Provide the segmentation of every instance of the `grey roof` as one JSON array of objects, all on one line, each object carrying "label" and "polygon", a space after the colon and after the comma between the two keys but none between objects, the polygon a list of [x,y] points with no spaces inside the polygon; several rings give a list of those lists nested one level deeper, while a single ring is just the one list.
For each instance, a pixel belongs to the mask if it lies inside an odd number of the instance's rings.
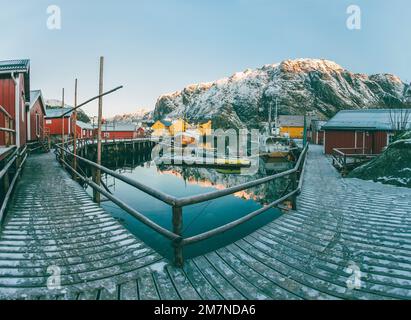
[{"label": "grey roof", "polygon": [[37,100],[40,99],[42,107],[44,112],[46,112],[46,108],[44,100],[42,96],[42,94],[41,90],[32,90],[34,91],[30,91],[30,109],[32,109]]},{"label": "grey roof", "polygon": [[102,125],[102,131],[105,132],[124,131],[129,132],[133,132],[137,130],[137,126],[135,124],[117,123],[108,123]]},{"label": "grey roof", "polygon": [[0,74],[3,73],[10,73],[15,72],[20,73],[24,73],[25,83],[25,97],[26,101],[29,101],[30,97],[30,60],[26,59],[21,59],[17,60],[12,60],[0,61]]},{"label": "grey roof", "polygon": [[[304,127],[304,116],[286,115],[280,115],[278,119],[279,125],[281,127]],[[311,118],[310,117],[306,117],[306,122],[307,126],[309,126],[311,122]]]},{"label": "grey roof", "polygon": [[161,123],[167,127],[171,127],[173,123],[171,122],[173,121],[164,120],[160,120]]},{"label": "grey roof", "polygon": [[76,123],[81,129],[92,130],[94,129],[93,125],[90,123],[86,123],[82,121],[78,120],[77,119]]},{"label": "grey roof", "polygon": [[325,125],[322,128],[326,130],[349,130],[356,129],[377,130],[390,131],[393,129],[391,118],[398,118],[401,114],[410,113],[410,116],[408,120],[408,128],[411,128],[411,109],[364,109],[362,110],[346,110],[340,112]]},{"label": "grey roof", "polygon": [[[46,118],[61,118],[62,115],[67,112],[73,109],[71,108],[47,108],[46,111]],[[69,117],[72,115],[73,111],[72,111],[65,116],[65,117]]]},{"label": "grey roof", "polygon": [[29,72],[30,60],[26,59],[22,59],[20,60],[14,60],[0,61],[0,72]]}]

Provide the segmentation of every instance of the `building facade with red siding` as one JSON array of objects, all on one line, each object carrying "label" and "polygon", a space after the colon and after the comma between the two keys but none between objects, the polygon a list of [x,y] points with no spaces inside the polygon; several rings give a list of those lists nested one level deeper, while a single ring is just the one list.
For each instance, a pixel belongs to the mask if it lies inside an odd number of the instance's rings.
[{"label": "building facade with red siding", "polygon": [[389,144],[398,127],[398,122],[404,123],[404,129],[411,129],[411,116],[406,116],[411,114],[411,110],[407,109],[367,109],[365,110],[353,110],[341,111],[333,118],[323,126],[325,133],[324,141],[325,153],[329,155],[332,154],[334,149],[362,149],[364,153],[373,154],[381,154]]},{"label": "building facade with red siding", "polygon": [[27,130],[28,134],[27,138],[29,142],[30,141],[43,140],[45,133],[45,126],[44,126],[46,111],[46,106],[42,94],[40,90],[31,91],[30,96],[30,106],[29,110],[30,110],[27,123]]},{"label": "building facade with red siding", "polygon": [[8,61],[0,61],[0,106],[2,107],[0,113],[0,128],[14,130],[16,133],[7,132],[4,130],[0,130],[0,147],[14,145],[20,148],[26,144],[27,140],[27,121],[28,107],[30,99],[30,64],[29,60],[10,60]]},{"label": "building facade with red siding", "polygon": [[95,130],[92,124],[87,123],[77,120],[76,123],[76,134],[78,139],[90,139],[94,137],[94,134]]},{"label": "building facade with red siding", "polygon": [[113,140],[130,139],[134,139],[138,138],[138,130],[136,125],[130,124],[121,124],[107,123],[102,126],[102,139]]},{"label": "building facade with red siding", "polygon": [[[47,108],[46,110],[45,123],[45,127],[51,136],[61,136],[63,133],[63,124],[64,126],[64,134],[66,138],[71,135],[73,131],[73,113],[71,108]],[[63,114],[68,113],[69,114],[64,115],[64,119],[62,118]]]}]

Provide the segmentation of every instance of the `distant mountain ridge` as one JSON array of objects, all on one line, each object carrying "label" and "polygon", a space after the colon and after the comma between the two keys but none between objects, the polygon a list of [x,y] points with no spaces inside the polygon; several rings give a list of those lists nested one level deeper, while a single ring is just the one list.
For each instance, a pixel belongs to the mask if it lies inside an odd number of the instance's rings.
[{"label": "distant mountain ridge", "polygon": [[190,85],[180,91],[160,96],[156,104],[154,115],[155,120],[169,118],[174,119],[185,116],[190,122],[201,122],[212,120],[215,127],[225,128],[260,127],[262,123],[267,121],[270,108],[274,110],[277,102],[280,114],[291,114],[302,115],[308,112],[316,114],[321,118],[330,118],[342,109],[357,109],[375,107],[383,108],[404,107],[406,103],[405,95],[409,87],[395,75],[387,74],[366,75],[353,73],[345,69],[336,63],[328,60],[314,59],[299,59],[285,61],[279,64],[267,65],[255,70],[248,69],[243,72],[239,72],[230,77],[208,83]]},{"label": "distant mountain ridge", "polygon": [[119,115],[117,115],[108,119],[107,120],[111,122],[124,123],[136,123],[144,121],[151,121],[153,118],[153,110],[150,110],[145,108],[141,108],[136,111],[137,112],[127,114]]}]

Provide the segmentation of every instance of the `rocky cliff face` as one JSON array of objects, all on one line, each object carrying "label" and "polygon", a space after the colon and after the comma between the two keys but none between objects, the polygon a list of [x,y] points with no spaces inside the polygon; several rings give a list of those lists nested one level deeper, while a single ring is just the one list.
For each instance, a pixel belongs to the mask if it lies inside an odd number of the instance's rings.
[{"label": "rocky cliff face", "polygon": [[388,74],[367,75],[361,74],[355,74],[346,70],[332,61],[313,59],[286,60],[280,64],[268,65],[256,70],[247,70],[237,73],[230,77],[213,82],[188,86],[181,91],[161,96],[157,102],[154,114],[155,119],[174,118],[185,116],[189,121],[198,122],[213,120],[214,126],[222,128],[239,128],[243,127],[254,128],[260,127],[262,122],[267,122],[270,108],[274,111],[277,100],[280,114],[293,114],[300,115],[310,111],[320,117],[327,118],[334,116],[340,109],[356,109],[372,107],[388,108],[404,106],[405,96],[408,87],[396,76]]}]

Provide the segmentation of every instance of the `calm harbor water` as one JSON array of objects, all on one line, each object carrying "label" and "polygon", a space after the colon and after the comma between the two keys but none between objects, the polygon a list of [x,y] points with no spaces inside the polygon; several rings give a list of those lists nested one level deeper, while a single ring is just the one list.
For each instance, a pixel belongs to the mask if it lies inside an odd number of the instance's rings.
[{"label": "calm harbor water", "polygon": [[[177,197],[196,195],[227,188],[291,168],[293,164],[284,162],[268,163],[261,159],[258,173],[253,176],[243,176],[233,171],[196,167],[164,166],[157,166],[151,159],[151,153],[149,149],[146,153],[138,155],[120,155],[109,158],[103,156],[103,164],[107,167],[156,189]],[[283,193],[288,181],[281,179],[262,186],[219,199],[196,205],[185,207],[183,213],[184,222],[183,233],[185,237],[193,236],[210,230],[238,219],[258,209],[274,200]],[[103,181],[115,195],[138,211],[165,228],[172,230],[172,211],[171,207],[120,181],[109,176],[103,175]],[[276,209],[272,209],[246,223],[222,235],[185,248],[184,255],[187,258],[198,256],[232,243],[281,216],[281,212]],[[102,206],[124,225],[131,232],[161,254],[171,259],[173,255],[171,242],[144,225],[111,202],[103,202]]]}]

